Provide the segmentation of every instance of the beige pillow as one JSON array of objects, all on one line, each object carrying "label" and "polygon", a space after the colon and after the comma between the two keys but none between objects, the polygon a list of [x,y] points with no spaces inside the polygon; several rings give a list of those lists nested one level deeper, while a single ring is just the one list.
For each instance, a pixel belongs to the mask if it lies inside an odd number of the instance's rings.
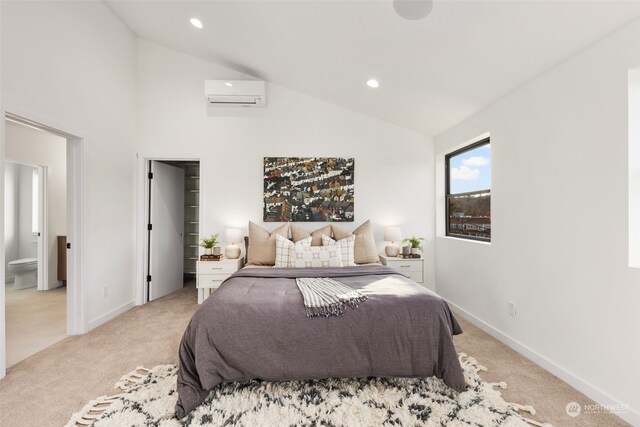
[{"label": "beige pillow", "polygon": [[355,235],[354,254],[354,259],[356,264],[380,263],[377,247],[373,233],[373,229],[369,220],[368,220],[356,228],[352,233],[338,226],[333,225],[331,226],[333,231],[335,240],[341,240],[348,237],[352,234]]},{"label": "beige pillow", "polygon": [[311,246],[322,246],[322,234],[331,236],[331,226],[327,225],[323,227],[312,232],[309,232],[295,225],[291,224],[292,239],[294,243],[309,237],[312,237]]},{"label": "beige pillow", "polygon": [[271,232],[269,232],[251,221],[249,223],[249,244],[247,252],[247,264],[258,265],[274,265],[276,256],[276,234],[288,238],[289,231],[289,224],[287,223],[277,228]]}]

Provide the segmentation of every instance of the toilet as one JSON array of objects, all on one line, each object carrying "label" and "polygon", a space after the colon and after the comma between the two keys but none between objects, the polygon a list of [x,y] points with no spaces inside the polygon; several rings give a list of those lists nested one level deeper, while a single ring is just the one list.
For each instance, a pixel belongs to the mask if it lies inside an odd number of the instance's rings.
[{"label": "toilet", "polygon": [[13,289],[23,289],[33,287],[37,285],[37,265],[38,261],[37,258],[25,258],[23,259],[19,259],[9,262],[8,267],[8,271],[13,273],[15,275],[15,279]]}]

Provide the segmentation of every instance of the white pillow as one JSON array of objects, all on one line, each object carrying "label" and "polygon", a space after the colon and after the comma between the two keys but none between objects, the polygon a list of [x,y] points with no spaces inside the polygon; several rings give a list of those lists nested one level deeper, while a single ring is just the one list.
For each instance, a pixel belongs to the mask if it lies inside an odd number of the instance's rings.
[{"label": "white pillow", "polygon": [[312,237],[305,238],[295,243],[288,239],[278,234],[276,236],[276,254],[275,263],[274,267],[287,268],[293,267],[290,256],[292,249],[297,246],[302,247],[306,247],[311,246]]},{"label": "white pillow", "polygon": [[290,250],[290,261],[295,268],[324,267],[342,267],[340,248],[336,245],[330,246],[304,246],[296,244]]},{"label": "white pillow", "polygon": [[336,245],[340,248],[341,254],[341,259],[343,266],[355,266],[355,258],[354,251],[355,239],[355,235],[352,235],[337,241],[328,236],[323,234],[322,237],[322,246],[329,246]]}]

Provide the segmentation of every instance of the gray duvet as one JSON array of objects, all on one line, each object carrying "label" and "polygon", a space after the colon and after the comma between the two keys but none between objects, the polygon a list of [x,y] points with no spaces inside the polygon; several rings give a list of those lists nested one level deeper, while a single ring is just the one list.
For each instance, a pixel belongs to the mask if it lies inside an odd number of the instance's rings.
[{"label": "gray duvet", "polygon": [[[194,315],[183,336],[179,351],[179,370],[177,382],[179,396],[175,415],[182,419],[205,399],[209,390],[221,383],[253,379],[274,380],[314,379],[336,377],[438,377],[455,390],[462,391],[466,385],[451,336],[463,332],[445,301],[432,292],[391,269],[378,265],[353,267],[308,269],[242,269],[230,277],[202,305]],[[369,298],[354,310],[346,306],[344,316],[307,318],[302,296],[296,285],[296,277],[331,277],[366,294]]]}]

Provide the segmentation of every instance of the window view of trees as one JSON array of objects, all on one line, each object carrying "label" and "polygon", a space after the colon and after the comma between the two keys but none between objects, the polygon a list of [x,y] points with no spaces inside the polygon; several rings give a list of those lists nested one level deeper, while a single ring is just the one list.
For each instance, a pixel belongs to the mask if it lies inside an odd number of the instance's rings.
[{"label": "window view of trees", "polygon": [[489,138],[457,151],[446,156],[447,190],[446,198],[447,220],[446,228],[448,236],[466,238],[487,241],[491,241],[491,155]]}]

